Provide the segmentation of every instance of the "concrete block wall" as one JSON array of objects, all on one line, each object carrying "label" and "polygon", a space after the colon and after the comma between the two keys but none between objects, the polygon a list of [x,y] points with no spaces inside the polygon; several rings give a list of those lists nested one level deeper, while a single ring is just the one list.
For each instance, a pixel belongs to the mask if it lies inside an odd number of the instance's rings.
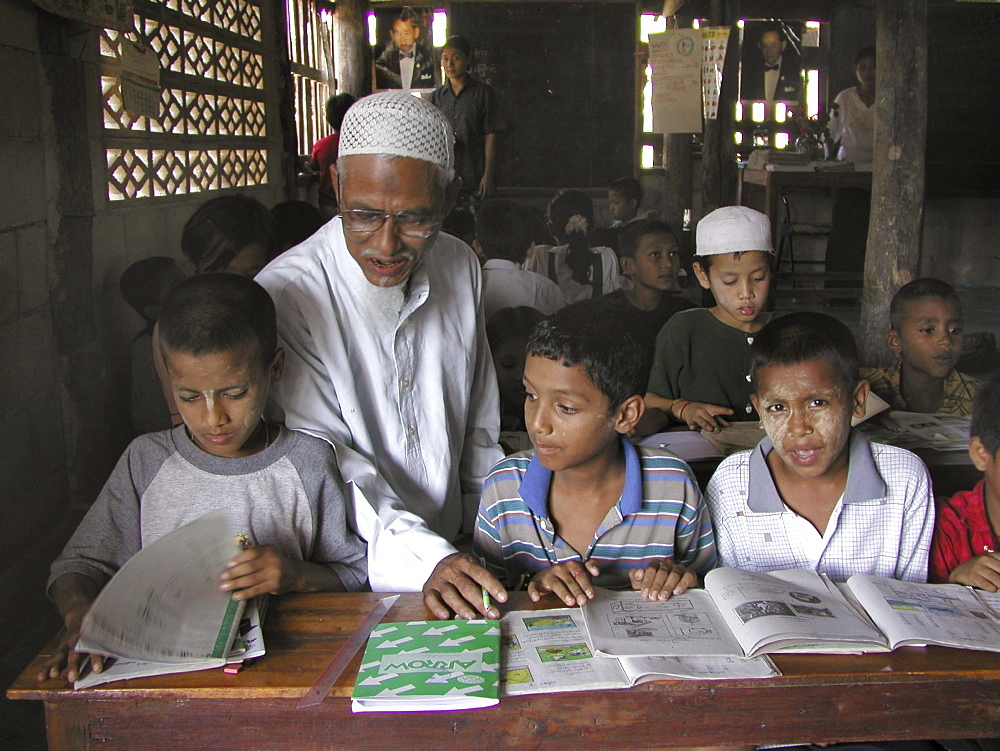
[{"label": "concrete block wall", "polygon": [[922,274],[942,278],[957,286],[982,287],[1000,287],[1000,199],[992,198],[929,199],[925,204],[922,264]]}]

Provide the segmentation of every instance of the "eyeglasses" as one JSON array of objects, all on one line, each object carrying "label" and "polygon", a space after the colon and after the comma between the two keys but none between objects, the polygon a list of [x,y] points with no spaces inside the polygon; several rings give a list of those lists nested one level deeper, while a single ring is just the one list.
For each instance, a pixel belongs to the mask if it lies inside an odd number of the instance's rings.
[{"label": "eyeglasses", "polygon": [[388,212],[365,209],[346,209],[341,211],[342,222],[345,229],[352,232],[368,234],[378,231],[384,224],[388,218],[392,218],[394,227],[402,234],[409,237],[426,238],[434,234],[440,227],[440,219],[435,215],[421,213],[403,212]]}]

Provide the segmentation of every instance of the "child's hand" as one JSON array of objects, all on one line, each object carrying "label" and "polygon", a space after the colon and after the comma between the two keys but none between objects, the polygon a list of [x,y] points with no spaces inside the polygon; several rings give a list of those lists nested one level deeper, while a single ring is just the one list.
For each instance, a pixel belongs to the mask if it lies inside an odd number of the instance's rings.
[{"label": "child's hand", "polygon": [[270,545],[264,545],[243,551],[230,560],[220,578],[222,583],[220,587],[223,591],[234,591],[232,596],[234,600],[246,600],[261,594],[281,594],[299,589],[296,582],[296,570],[292,562],[279,553]]},{"label": "child's hand", "polygon": [[717,432],[723,427],[729,427],[729,422],[722,417],[734,414],[730,408],[704,403],[691,401],[676,405],[678,409],[671,409],[672,414],[679,420],[687,424],[690,429],[711,432]]},{"label": "child's hand", "polygon": [[89,660],[90,667],[93,671],[98,673],[102,671],[104,666],[104,659],[102,655],[78,653],[73,651],[80,635],[80,628],[86,609],[67,615],[62,633],[55,650],[36,675],[38,681],[61,678],[71,685],[81,676]]},{"label": "child's hand", "polygon": [[667,559],[651,562],[645,569],[634,568],[630,573],[630,582],[633,590],[640,591],[644,599],[666,601],[673,595],[680,595],[688,588],[697,584],[697,577],[693,572],[689,571],[682,565]]},{"label": "child's hand", "polygon": [[992,553],[974,557],[964,562],[951,571],[949,578],[949,582],[977,587],[989,592],[997,592],[1000,588],[1000,554]]},{"label": "child's hand", "polygon": [[532,602],[538,602],[544,594],[551,592],[564,601],[568,606],[583,605],[595,595],[590,577],[600,574],[597,564],[589,561],[586,565],[574,560],[553,565],[536,573],[529,584],[527,590]]}]

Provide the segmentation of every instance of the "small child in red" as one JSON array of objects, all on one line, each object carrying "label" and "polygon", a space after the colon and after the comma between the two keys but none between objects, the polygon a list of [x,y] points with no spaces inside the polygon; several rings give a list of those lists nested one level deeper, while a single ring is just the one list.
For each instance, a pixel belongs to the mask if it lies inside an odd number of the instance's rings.
[{"label": "small child in red", "polygon": [[939,508],[929,562],[929,580],[933,582],[951,582],[974,586],[992,592],[1000,591],[1000,376],[981,386],[974,399],[970,432],[969,454],[976,468],[984,473],[984,477],[973,490],[957,494]]}]

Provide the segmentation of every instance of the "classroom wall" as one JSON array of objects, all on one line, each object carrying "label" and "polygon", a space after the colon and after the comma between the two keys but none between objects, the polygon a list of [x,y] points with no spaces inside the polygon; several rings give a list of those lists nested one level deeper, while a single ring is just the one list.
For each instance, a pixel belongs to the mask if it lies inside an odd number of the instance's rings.
[{"label": "classroom wall", "polygon": [[[131,438],[128,413],[128,344],[143,324],[119,296],[117,279],[130,263],[155,254],[180,258],[179,239],[183,223],[200,203],[221,191],[166,198],[111,202],[107,197],[96,30],[38,10],[29,0],[0,0],[0,90],[5,94],[0,112],[0,333],[0,489],[0,685],[6,686],[37,648],[35,626],[49,609],[43,590],[48,568]],[[267,103],[270,185],[244,190],[269,206],[285,198],[281,167],[282,128],[278,113],[278,86],[269,86]],[[265,78],[277,71],[273,6],[265,2]],[[0,707],[0,731],[10,707]],[[50,625],[42,636],[46,641],[55,627]]]}]

